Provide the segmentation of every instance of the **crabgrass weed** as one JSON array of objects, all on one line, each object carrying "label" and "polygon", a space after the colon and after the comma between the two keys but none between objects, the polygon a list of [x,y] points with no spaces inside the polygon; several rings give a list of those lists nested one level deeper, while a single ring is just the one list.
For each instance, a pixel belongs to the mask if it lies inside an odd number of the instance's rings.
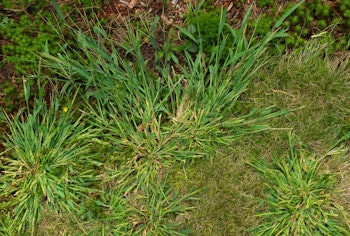
[{"label": "crabgrass weed", "polygon": [[257,160],[251,164],[261,173],[265,181],[266,194],[262,202],[268,206],[268,211],[257,215],[263,217],[266,221],[253,230],[254,235],[347,235],[348,229],[342,225],[340,210],[332,199],[332,189],[334,189],[337,179],[335,175],[321,172],[320,167],[322,158],[306,153],[302,149],[302,144],[297,142],[296,138],[291,134],[289,138],[290,144],[290,157],[279,159],[273,159],[273,165],[269,165],[263,159]]}]

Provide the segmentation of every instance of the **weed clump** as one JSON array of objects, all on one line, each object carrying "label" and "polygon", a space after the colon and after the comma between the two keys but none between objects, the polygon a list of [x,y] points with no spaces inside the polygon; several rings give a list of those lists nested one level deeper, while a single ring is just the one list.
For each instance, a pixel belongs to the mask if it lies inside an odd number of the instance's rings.
[{"label": "weed clump", "polygon": [[278,160],[274,158],[274,165],[270,165],[263,161],[256,161],[253,165],[262,175],[266,182],[266,197],[261,201],[268,206],[268,212],[257,215],[264,218],[265,222],[252,231],[257,235],[344,235],[348,232],[341,222],[341,211],[333,201],[331,192],[334,188],[337,181],[337,176],[320,172],[321,160],[312,155],[308,155],[297,148],[303,145],[296,143],[295,137],[290,136],[290,156],[286,159]]},{"label": "weed clump", "polygon": [[[48,108],[45,103],[36,100],[33,111],[28,110],[12,118],[5,115],[5,123],[9,129],[5,138],[6,153],[1,153],[0,198],[2,199],[1,207],[7,209],[7,213],[13,220],[9,228],[12,232],[23,232],[29,228],[33,236],[44,208],[48,208],[55,213],[64,209],[71,214],[75,212],[79,205],[84,199],[88,199],[90,194],[97,191],[94,186],[97,180],[95,168],[99,165],[95,154],[91,152],[91,141],[94,137],[93,133],[81,124],[82,117],[73,118],[71,113],[60,114],[57,103]],[[0,228],[0,232],[6,229]]]}]

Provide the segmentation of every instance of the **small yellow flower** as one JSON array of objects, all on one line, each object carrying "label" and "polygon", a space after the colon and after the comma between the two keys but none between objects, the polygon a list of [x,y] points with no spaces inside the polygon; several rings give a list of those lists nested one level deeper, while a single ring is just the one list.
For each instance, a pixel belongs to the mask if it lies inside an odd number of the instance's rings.
[{"label": "small yellow flower", "polygon": [[66,107],[64,107],[63,110],[63,112],[67,113],[68,112],[68,108]]}]

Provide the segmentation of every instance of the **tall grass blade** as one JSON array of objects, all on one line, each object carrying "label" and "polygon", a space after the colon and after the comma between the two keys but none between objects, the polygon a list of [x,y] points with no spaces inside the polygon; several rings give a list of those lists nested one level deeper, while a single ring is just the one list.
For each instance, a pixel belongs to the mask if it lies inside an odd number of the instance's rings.
[{"label": "tall grass blade", "polygon": [[60,20],[64,23],[65,23],[65,19],[64,15],[62,11],[57,3],[57,2],[56,0],[52,0],[52,4],[58,15]]}]

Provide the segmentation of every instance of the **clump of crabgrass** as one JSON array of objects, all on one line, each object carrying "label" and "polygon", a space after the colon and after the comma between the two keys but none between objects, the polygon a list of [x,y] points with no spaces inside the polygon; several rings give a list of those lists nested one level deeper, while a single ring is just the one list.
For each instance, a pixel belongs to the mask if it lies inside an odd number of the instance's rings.
[{"label": "clump of crabgrass", "polygon": [[[97,191],[94,185],[98,179],[94,169],[100,163],[95,159],[96,155],[90,151],[91,141],[95,136],[90,127],[82,125],[82,116],[75,117],[72,111],[61,112],[57,101],[48,105],[41,99],[36,99],[32,109],[23,110],[14,117],[4,114],[4,122],[8,129],[4,138],[5,151],[0,153],[1,161],[0,190],[1,208],[12,221],[0,230],[6,230],[2,233],[14,232],[19,233],[28,230],[33,235],[35,234],[36,226],[45,207],[51,211],[56,212],[64,210],[70,212],[75,212],[83,199],[89,198],[91,194]],[[8,222],[8,217],[0,218],[1,222]]]},{"label": "clump of crabgrass", "polygon": [[284,159],[273,159],[273,166],[262,160],[258,160],[252,163],[255,169],[259,171],[265,181],[265,196],[261,202],[268,206],[268,211],[257,215],[263,217],[265,221],[253,230],[255,235],[345,235],[349,229],[344,226],[341,220],[341,212],[337,205],[333,200],[333,192],[337,179],[335,174],[321,172],[320,167],[322,159],[310,154],[303,152],[301,143],[297,143],[295,138],[292,134],[290,137],[290,156]]}]

